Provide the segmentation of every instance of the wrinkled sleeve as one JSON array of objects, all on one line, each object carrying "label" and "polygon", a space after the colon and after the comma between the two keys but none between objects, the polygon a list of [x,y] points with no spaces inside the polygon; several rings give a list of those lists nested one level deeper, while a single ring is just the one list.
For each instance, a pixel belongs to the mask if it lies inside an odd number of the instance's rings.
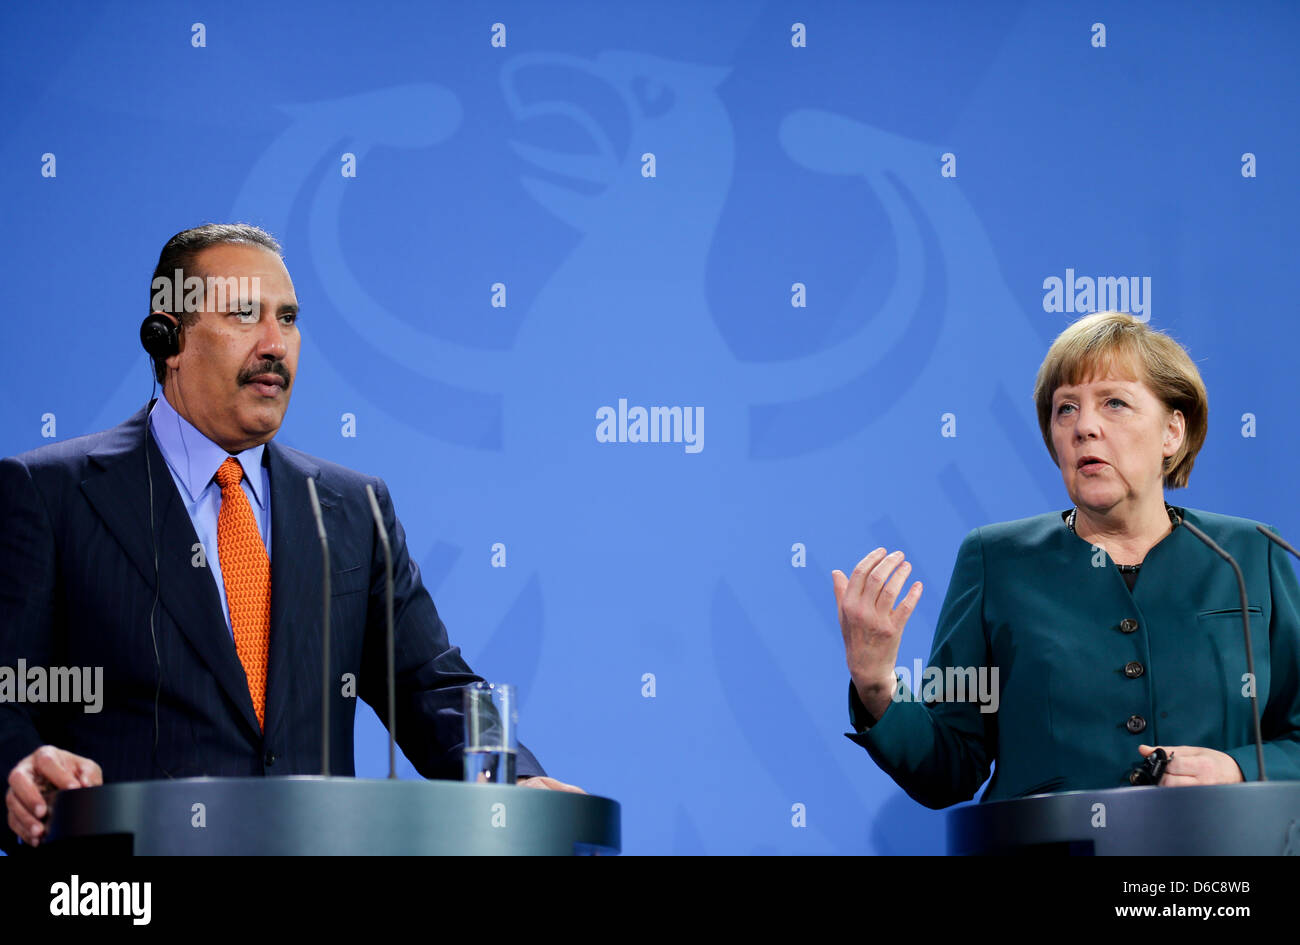
[{"label": "wrinkled sleeve", "polygon": [[[996,753],[996,713],[982,713],[976,701],[926,704],[899,680],[893,701],[878,721],[871,721],[850,682],[850,720],[856,730],[845,735],[866,749],[879,766],[914,800],[934,810],[971,799],[990,774],[991,759]],[[983,617],[985,571],[981,536],[977,528],[967,535],[960,547],[937,625],[928,664],[936,668],[988,666],[989,652]]]},{"label": "wrinkled sleeve", "polygon": [[[55,621],[56,550],[53,533],[44,503],[26,467],[17,459],[0,460],[0,669],[11,675],[8,682],[15,684],[20,659],[33,666],[49,665]],[[0,697],[0,774],[6,779],[15,765],[45,743],[38,730],[40,706],[16,701],[10,693]],[[11,852],[17,839],[0,819],[0,847]]]}]

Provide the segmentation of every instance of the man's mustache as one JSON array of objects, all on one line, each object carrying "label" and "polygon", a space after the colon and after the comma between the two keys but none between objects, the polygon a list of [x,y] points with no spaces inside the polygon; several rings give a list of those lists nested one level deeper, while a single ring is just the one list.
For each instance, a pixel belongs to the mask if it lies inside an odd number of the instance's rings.
[{"label": "man's mustache", "polygon": [[272,374],[278,376],[283,380],[285,389],[289,388],[291,380],[289,372],[282,361],[268,361],[242,373],[237,380],[240,387],[252,382],[253,378],[266,374]]}]

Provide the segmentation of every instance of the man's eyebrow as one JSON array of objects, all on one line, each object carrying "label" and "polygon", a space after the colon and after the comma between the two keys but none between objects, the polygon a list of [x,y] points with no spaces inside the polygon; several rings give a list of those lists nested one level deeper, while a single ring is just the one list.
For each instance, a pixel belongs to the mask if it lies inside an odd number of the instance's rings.
[{"label": "man's eyebrow", "polygon": [[[299,314],[299,304],[286,302],[280,304],[277,310],[277,314]],[[255,304],[254,301],[247,299],[241,299],[233,303],[235,307],[231,311],[238,311],[250,308]],[[256,304],[261,305],[260,300]]]}]

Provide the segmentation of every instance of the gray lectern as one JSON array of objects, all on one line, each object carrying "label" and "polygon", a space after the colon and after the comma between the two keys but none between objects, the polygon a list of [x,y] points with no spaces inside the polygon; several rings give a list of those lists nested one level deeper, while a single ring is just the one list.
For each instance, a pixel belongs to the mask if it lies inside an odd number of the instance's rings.
[{"label": "gray lectern", "polygon": [[950,854],[1209,855],[1300,855],[1300,781],[1271,781],[1195,787],[1133,787],[1087,792],[1069,792],[972,805],[954,810],[948,817],[948,846]]},{"label": "gray lectern", "polygon": [[54,800],[48,841],[51,849],[76,850],[77,846],[140,855],[310,855],[527,854],[558,855],[619,853],[621,841],[619,803],[602,797],[520,787],[440,781],[367,780],[338,777],[277,777],[273,778],[201,778],[122,783],[62,792]]}]

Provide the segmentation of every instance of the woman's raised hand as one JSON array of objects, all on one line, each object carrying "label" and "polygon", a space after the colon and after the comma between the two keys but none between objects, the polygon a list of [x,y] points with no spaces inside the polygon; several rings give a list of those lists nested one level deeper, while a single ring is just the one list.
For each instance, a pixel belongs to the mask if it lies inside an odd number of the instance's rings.
[{"label": "woman's raised hand", "polygon": [[895,604],[912,567],[900,550],[886,555],[886,548],[877,548],[861,560],[848,577],[840,569],[831,572],[848,666],[855,687],[864,707],[878,721],[890,704],[896,683],[894,672],[903,630],[922,593],[922,584],[915,581],[902,601]]}]

